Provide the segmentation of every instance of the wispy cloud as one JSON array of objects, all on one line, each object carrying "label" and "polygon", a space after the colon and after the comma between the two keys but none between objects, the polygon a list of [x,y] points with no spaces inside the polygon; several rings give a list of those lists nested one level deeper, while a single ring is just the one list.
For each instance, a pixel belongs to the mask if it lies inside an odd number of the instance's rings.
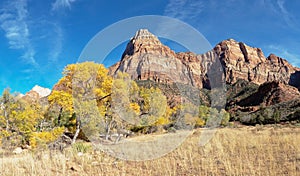
[{"label": "wispy cloud", "polygon": [[293,27],[293,28],[295,27],[294,18],[286,9],[285,6],[285,1],[283,0],[277,0],[277,4],[280,10],[282,16],[285,21],[289,27]]},{"label": "wispy cloud", "polygon": [[190,20],[196,18],[202,11],[204,7],[204,6],[202,1],[186,0],[170,0],[164,11],[164,15],[176,18],[183,20]]},{"label": "wispy cloud", "polygon": [[271,50],[272,50],[272,52],[281,57],[288,60],[292,65],[300,67],[300,55],[298,54],[292,53],[287,49],[279,45],[268,45],[267,48]]},{"label": "wispy cloud", "polygon": [[286,7],[286,3],[291,3],[292,1],[279,0],[275,1],[269,0],[265,0],[261,1],[259,0],[263,6],[265,10],[269,10],[270,11],[278,17],[284,21],[285,25],[286,25],[291,28],[296,30],[300,30],[297,28],[299,28],[294,15],[288,11]]},{"label": "wispy cloud", "polygon": [[18,0],[14,1],[11,1],[4,6],[5,7],[0,10],[0,25],[1,29],[5,32],[5,36],[8,40],[9,46],[12,49],[17,49],[25,51],[22,57],[25,61],[35,66],[37,66],[37,64],[34,57],[35,55],[35,51],[31,43],[30,38],[30,33],[29,28],[27,22],[28,13],[27,8],[27,1],[25,0]]},{"label": "wispy cloud", "polygon": [[53,31],[55,34],[55,38],[54,36],[51,42],[53,45],[52,49],[49,54],[50,62],[54,63],[55,62],[56,62],[58,58],[62,51],[63,45],[62,46],[64,37],[62,28],[59,25],[55,24],[54,27],[54,31]]},{"label": "wispy cloud", "polygon": [[71,8],[71,4],[77,0],[55,0],[55,1],[52,5],[52,10],[56,10],[64,8],[69,8],[69,9]]}]

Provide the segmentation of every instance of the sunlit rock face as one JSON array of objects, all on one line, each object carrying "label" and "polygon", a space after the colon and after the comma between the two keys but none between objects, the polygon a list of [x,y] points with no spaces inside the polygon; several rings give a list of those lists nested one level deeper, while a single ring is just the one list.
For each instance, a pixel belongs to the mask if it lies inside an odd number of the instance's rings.
[{"label": "sunlit rock face", "polygon": [[208,84],[217,78],[211,73],[217,69],[213,66],[218,62],[220,63],[219,69],[222,69],[223,75],[219,74],[220,79],[228,84],[233,84],[239,79],[243,79],[260,85],[266,82],[275,81],[285,84],[289,84],[296,87],[300,87],[299,79],[300,79],[299,68],[294,67],[285,60],[272,54],[266,58],[261,48],[251,47],[242,42],[238,42],[232,39],[225,40],[217,44],[212,50],[202,54],[198,54],[190,52],[184,52],[176,53],[167,46],[163,45],[158,38],[146,29],[142,29],[137,31],[133,38],[129,41],[120,61],[109,68],[109,74],[114,75],[119,71],[128,73],[132,79],[139,80],[153,80],[157,82],[168,83],[172,83],[176,82],[191,85],[200,88],[208,88],[212,85]]},{"label": "sunlit rock face", "polygon": [[49,88],[45,88],[37,85],[35,85],[31,90],[24,95],[19,95],[18,98],[21,98],[29,102],[43,101],[43,102],[47,100],[47,96],[50,95],[51,91]]},{"label": "sunlit rock face", "polygon": [[238,79],[243,79],[260,85],[265,82],[278,81],[285,84],[289,84],[291,78],[291,75],[300,69],[294,67],[285,60],[272,54],[266,58],[260,48],[256,48],[250,47],[243,43],[231,39],[220,42],[214,49],[218,55],[225,69],[226,82],[230,84],[234,83]]},{"label": "sunlit rock face", "polygon": [[122,56],[121,61],[110,67],[110,74],[115,75],[119,71],[128,73],[132,79],[141,80],[153,80],[157,82],[164,83],[181,83],[201,88],[204,86],[207,79],[205,75],[207,71],[209,63],[213,57],[215,61],[214,52],[209,52],[203,55],[198,55],[194,53],[190,52],[180,53],[176,53],[168,47],[164,45],[160,42],[158,38],[145,29],[140,29],[142,30],[137,31],[134,37],[130,41],[127,46]]},{"label": "sunlit rock face", "polygon": [[46,88],[36,85],[32,88],[32,91],[34,91],[38,93],[40,98],[45,97],[49,95],[50,95],[51,91],[49,88]]}]

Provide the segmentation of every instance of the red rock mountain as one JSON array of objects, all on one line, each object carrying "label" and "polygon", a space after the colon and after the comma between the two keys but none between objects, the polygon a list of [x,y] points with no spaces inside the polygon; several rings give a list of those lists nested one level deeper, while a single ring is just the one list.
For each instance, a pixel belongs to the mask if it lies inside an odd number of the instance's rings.
[{"label": "red rock mountain", "polygon": [[293,80],[291,80],[292,75],[299,71],[300,69],[292,66],[288,61],[273,54],[270,55],[266,58],[260,48],[256,48],[250,47],[243,43],[230,39],[220,42],[213,50],[218,54],[219,58],[223,65],[225,69],[226,78],[226,82],[232,84],[238,79],[243,79],[260,85],[261,84],[267,82],[274,81],[278,81],[285,84],[292,84],[290,85],[298,84]]},{"label": "red rock mountain", "polygon": [[[191,52],[185,53],[176,53],[166,46],[161,43],[158,38],[145,29],[140,29],[130,41],[127,45],[125,52],[123,54],[121,61],[110,67],[110,74],[114,75],[119,71],[128,73],[132,79],[141,80],[153,80],[157,82],[171,83],[175,82],[179,82],[185,84],[191,85],[202,88],[205,81],[205,74],[207,71],[204,65],[204,60],[210,61],[208,59],[213,58],[209,53],[205,55],[197,55]],[[206,55],[207,59],[202,58]]]},{"label": "red rock mountain", "polygon": [[273,81],[271,82],[267,82],[259,86],[258,91],[252,94],[244,99],[235,102],[236,105],[244,107],[255,106],[261,106],[259,105],[269,106],[277,104],[283,102],[287,102],[293,99],[299,99],[300,97],[300,92],[294,87],[280,83],[277,81]]},{"label": "red rock mountain", "polygon": [[225,40],[216,45],[214,49],[204,54],[197,54],[190,52],[186,52],[176,53],[166,46],[161,43],[158,38],[146,29],[140,29],[129,42],[122,56],[121,61],[110,67],[110,74],[114,75],[119,71],[128,73],[132,79],[141,80],[153,80],[157,82],[171,83],[178,82],[200,88],[209,87],[209,82],[212,78],[210,73],[216,69],[213,66],[215,62],[219,60],[222,66],[224,73],[223,79],[228,84],[234,84],[239,78],[259,85],[266,82],[277,81],[278,83],[287,84],[300,88],[300,69],[292,66],[288,61],[273,54],[266,57],[260,48],[255,48],[248,46],[242,42],[238,42],[232,39]]},{"label": "red rock mountain", "polygon": [[36,85],[31,89],[31,90],[24,95],[22,96],[21,94],[19,97],[24,100],[28,102],[33,102],[40,101],[40,103],[47,104],[47,96],[50,95],[51,91],[50,89],[46,88]]}]

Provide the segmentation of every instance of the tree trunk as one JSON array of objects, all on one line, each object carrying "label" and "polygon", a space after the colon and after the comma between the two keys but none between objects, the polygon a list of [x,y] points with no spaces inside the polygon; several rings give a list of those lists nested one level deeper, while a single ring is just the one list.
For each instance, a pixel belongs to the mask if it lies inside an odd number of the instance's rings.
[{"label": "tree trunk", "polygon": [[6,110],[4,110],[4,116],[6,120],[6,129],[7,133],[9,129],[9,120],[7,116],[8,116]]},{"label": "tree trunk", "polygon": [[76,131],[74,136],[72,140],[72,144],[74,144],[75,143],[80,131],[81,126],[81,122],[79,118],[77,118],[76,121]]},{"label": "tree trunk", "polygon": [[79,129],[77,125],[75,134],[72,140],[72,144],[74,144],[75,143],[80,131],[80,127]]},{"label": "tree trunk", "polygon": [[105,140],[108,140],[110,136],[110,132],[111,126],[112,121],[111,121],[107,123],[106,134]]}]

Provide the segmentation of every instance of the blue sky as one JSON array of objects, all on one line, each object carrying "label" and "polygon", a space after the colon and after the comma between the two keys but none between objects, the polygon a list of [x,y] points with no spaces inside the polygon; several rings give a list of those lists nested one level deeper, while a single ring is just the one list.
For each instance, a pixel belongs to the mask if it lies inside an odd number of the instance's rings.
[{"label": "blue sky", "polygon": [[[300,11],[300,1],[292,0],[246,0],[242,1],[234,0],[223,1],[213,0],[153,0],[149,1],[131,0],[42,0],[0,0],[0,91],[9,86],[14,91],[18,91],[24,93],[31,89],[36,84],[50,88],[57,82],[65,65],[76,62],[83,48],[93,36],[106,27],[125,18],[143,15],[162,15],[177,18],[189,24],[202,33],[213,46],[224,39],[232,38],[252,46],[262,48],[266,56],[273,53],[286,59],[300,68]],[[125,43],[116,49],[110,56],[119,59]],[[172,45],[175,50],[179,48]]]}]

